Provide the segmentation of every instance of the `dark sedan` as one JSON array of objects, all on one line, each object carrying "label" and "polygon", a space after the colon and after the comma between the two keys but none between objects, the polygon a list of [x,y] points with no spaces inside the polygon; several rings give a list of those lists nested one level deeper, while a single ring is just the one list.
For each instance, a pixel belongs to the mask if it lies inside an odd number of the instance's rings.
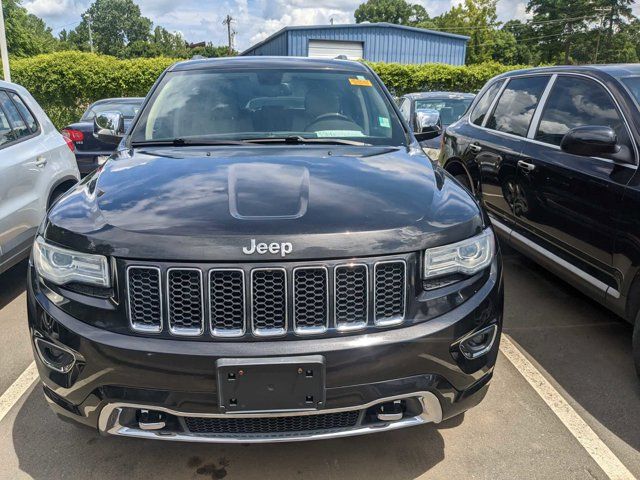
[{"label": "dark sedan", "polygon": [[61,133],[66,136],[75,144],[75,152],[79,170],[83,176],[91,172],[104,163],[114,150],[114,146],[97,139],[93,134],[94,127],[93,123],[95,116],[105,112],[120,112],[127,128],[139,110],[144,98],[131,97],[129,98],[113,98],[100,100],[90,105],[82,116],[80,121],[66,126]]},{"label": "dark sedan", "polygon": [[[448,126],[452,124],[460,118],[465,112],[476,96],[471,93],[449,92],[422,92],[418,93],[412,93],[405,95],[399,99],[398,104],[401,112],[407,122],[417,131],[417,118],[422,111],[437,111],[439,114],[439,128],[443,131]],[[440,148],[441,134],[431,139],[420,142],[421,146],[425,149],[430,156],[435,159]]]}]

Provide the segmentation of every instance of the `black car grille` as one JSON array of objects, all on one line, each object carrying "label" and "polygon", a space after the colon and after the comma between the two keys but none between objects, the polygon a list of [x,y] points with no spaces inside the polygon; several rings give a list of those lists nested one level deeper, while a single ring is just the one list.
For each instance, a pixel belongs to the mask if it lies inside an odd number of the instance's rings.
[{"label": "black car grille", "polygon": [[402,293],[406,275],[406,264],[399,262],[383,262],[376,265],[374,293],[375,297],[375,323],[378,325],[390,325],[401,322],[404,318],[405,312],[405,297]]},{"label": "black car grille", "polygon": [[352,428],[358,423],[359,411],[349,411],[336,413],[275,417],[249,418],[216,418],[184,417],[186,425],[190,433],[203,434],[223,434],[234,435],[241,434],[250,435],[286,433],[293,432],[308,432]]},{"label": "black car grille", "polygon": [[244,323],[246,306],[245,293],[244,273],[242,270],[224,269],[210,271],[209,284],[210,314],[211,329],[214,335],[225,336],[239,336],[244,334],[245,328]]},{"label": "black car grille", "polygon": [[156,333],[166,330],[177,336],[200,336],[206,333],[218,337],[240,337],[249,334],[259,337],[283,336],[289,333],[300,335],[322,334],[333,328],[340,332],[356,331],[371,326],[389,326],[403,323],[406,313],[407,277],[407,264],[404,258],[375,262],[366,260],[347,264],[335,261],[320,265],[293,264],[284,266],[239,266],[235,268],[198,266],[132,265],[127,267],[128,309],[132,329],[144,333]]},{"label": "black car grille", "polygon": [[295,269],[293,274],[294,280],[294,317],[295,323],[294,327],[297,332],[304,333],[323,333],[328,327],[328,272],[326,268],[322,267],[303,267]]},{"label": "black car grille", "polygon": [[169,327],[171,332],[175,334],[188,335],[198,335],[203,332],[204,318],[203,296],[202,289],[202,274],[200,270],[194,269],[183,269],[173,268],[168,270],[168,283],[167,290],[169,318]]},{"label": "black car grille", "polygon": [[129,298],[129,316],[132,327],[136,330],[151,332],[159,332],[162,327],[162,308],[160,284],[160,269],[156,267],[135,267],[128,269],[127,277]]}]

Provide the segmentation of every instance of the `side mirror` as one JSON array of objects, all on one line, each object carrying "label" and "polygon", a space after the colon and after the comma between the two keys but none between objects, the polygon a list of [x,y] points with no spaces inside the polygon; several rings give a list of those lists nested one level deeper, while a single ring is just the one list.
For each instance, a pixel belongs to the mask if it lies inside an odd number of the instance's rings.
[{"label": "side mirror", "polygon": [[612,128],[605,126],[580,126],[572,129],[563,136],[560,146],[562,150],[568,153],[585,156],[597,156],[605,154],[609,155],[618,153],[620,147],[617,142],[617,136],[615,132]]},{"label": "side mirror", "polygon": [[94,136],[98,139],[107,143],[118,144],[125,134],[124,118],[120,112],[113,111],[109,111],[98,114],[94,119]]},{"label": "side mirror", "polygon": [[429,140],[439,136],[442,132],[442,126],[439,111],[431,109],[420,109],[415,111],[414,124],[414,132],[417,140],[420,141]]}]

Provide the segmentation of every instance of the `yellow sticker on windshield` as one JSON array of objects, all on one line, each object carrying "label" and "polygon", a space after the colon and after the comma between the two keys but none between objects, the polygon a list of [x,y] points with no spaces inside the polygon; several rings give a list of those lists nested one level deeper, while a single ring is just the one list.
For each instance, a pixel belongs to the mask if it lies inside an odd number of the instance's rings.
[{"label": "yellow sticker on windshield", "polygon": [[349,78],[349,81],[351,85],[358,86],[362,86],[371,87],[373,83],[369,80],[361,78]]}]

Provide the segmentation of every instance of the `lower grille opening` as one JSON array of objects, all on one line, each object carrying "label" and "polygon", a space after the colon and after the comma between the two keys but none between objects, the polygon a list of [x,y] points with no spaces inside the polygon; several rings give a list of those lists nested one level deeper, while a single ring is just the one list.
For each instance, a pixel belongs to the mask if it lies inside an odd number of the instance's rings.
[{"label": "lower grille opening", "polygon": [[184,417],[186,425],[190,433],[203,434],[227,434],[231,435],[240,434],[266,434],[331,430],[355,427],[360,414],[359,410],[335,413],[293,416],[254,418],[218,418]]}]

